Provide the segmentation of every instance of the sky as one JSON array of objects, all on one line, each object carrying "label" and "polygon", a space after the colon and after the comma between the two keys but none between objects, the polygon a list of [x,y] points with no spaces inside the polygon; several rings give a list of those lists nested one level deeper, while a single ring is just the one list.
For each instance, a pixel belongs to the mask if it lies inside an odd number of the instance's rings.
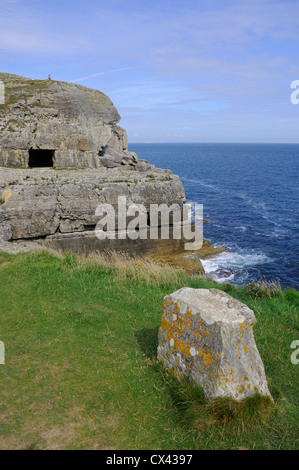
[{"label": "sky", "polygon": [[82,0],[0,0],[0,71],[43,80],[51,74],[52,79],[72,82],[102,91],[110,97],[121,116],[120,126],[126,129],[129,143],[147,142],[272,142],[299,143],[299,105],[291,102],[291,83],[299,78],[299,0]]}]

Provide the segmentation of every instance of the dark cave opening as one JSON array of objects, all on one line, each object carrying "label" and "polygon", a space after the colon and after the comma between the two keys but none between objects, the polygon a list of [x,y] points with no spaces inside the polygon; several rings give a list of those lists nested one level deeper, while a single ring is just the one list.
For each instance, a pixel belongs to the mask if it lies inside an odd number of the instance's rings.
[{"label": "dark cave opening", "polygon": [[35,149],[30,149],[29,152],[29,167],[33,168],[36,167],[53,167],[54,165],[54,160],[55,150]]}]

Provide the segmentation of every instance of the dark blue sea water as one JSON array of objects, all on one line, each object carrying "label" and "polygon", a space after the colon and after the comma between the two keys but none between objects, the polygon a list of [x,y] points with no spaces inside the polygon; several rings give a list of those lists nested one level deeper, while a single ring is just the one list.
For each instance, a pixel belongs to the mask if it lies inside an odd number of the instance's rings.
[{"label": "dark blue sea water", "polygon": [[282,287],[298,286],[299,262],[298,220],[299,198],[299,144],[131,144],[128,149],[136,152],[139,158],[144,158],[159,167],[171,169],[173,173],[179,175],[185,187],[188,202],[196,202],[204,205],[204,217],[210,222],[204,225],[204,237],[216,246],[225,246],[228,251],[203,262],[206,273],[219,282],[229,281],[236,284],[243,284],[257,279],[280,280]]}]

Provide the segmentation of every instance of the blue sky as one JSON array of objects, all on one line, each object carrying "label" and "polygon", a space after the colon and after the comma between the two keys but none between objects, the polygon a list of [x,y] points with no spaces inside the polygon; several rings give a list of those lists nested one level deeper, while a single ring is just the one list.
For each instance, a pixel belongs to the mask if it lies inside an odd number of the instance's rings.
[{"label": "blue sky", "polygon": [[203,0],[124,0],[59,0],[0,0],[0,71],[41,79],[47,78],[49,72],[53,79],[73,82],[101,90],[111,98],[122,118],[119,124],[127,130],[129,142],[299,142],[299,105],[290,104],[291,82],[299,78],[299,31],[298,0]]}]

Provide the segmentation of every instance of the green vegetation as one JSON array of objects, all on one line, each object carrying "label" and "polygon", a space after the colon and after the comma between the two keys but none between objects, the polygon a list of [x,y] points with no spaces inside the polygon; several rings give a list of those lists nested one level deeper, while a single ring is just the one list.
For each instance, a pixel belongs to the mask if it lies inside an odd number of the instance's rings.
[{"label": "green vegetation", "polygon": [[206,401],[201,390],[193,388],[188,382],[179,382],[163,370],[156,360],[157,334],[161,321],[163,296],[183,286],[207,288],[216,287],[212,281],[188,277],[181,272],[140,259],[130,261],[116,256],[109,260],[99,256],[84,259],[70,254],[60,257],[44,252],[17,255],[0,254],[0,338],[6,345],[6,364],[0,366],[0,449],[179,449],[296,449],[298,414],[298,378],[299,366],[291,363],[291,343],[298,338],[298,292],[293,289],[286,291],[267,285],[239,288],[229,285],[217,286],[248,305],[254,310],[258,321],[254,329],[256,342],[264,364],[274,404],[257,395],[239,404],[231,400]]},{"label": "green vegetation", "polygon": [[[0,110],[5,109],[11,105],[15,104],[22,100],[28,101],[26,100],[33,95],[31,94],[42,93],[43,91],[48,89],[52,82],[49,80],[33,80],[20,77],[12,75],[4,74],[0,74],[0,80],[4,81],[5,87],[5,95],[6,99],[4,104],[0,105]],[[37,103],[33,103],[33,106],[36,106],[44,108],[45,106]],[[14,131],[11,127],[9,131]]]},{"label": "green vegetation", "polygon": [[49,108],[49,106],[45,105],[41,104],[43,103],[36,102],[31,105],[32,108],[36,107],[44,109],[45,108]]}]

